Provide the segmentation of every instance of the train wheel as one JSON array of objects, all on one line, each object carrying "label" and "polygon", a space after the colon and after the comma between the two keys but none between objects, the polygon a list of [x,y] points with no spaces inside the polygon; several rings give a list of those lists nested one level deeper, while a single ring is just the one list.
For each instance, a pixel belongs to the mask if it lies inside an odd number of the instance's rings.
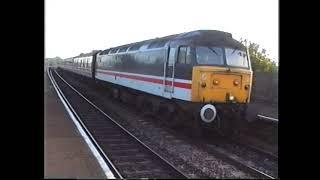
[{"label": "train wheel", "polygon": [[203,133],[202,121],[199,115],[199,112],[195,112],[194,114],[193,112],[193,116],[191,120],[190,119],[190,123],[189,125],[191,129],[191,134],[189,134],[193,137],[200,137],[204,134]]},{"label": "train wheel", "polygon": [[155,114],[159,113],[160,109],[161,102],[154,101],[152,104],[152,110],[154,114]]},{"label": "train wheel", "polygon": [[136,106],[135,106],[139,112],[143,112],[144,104],[144,100],[143,96],[139,95],[138,96],[136,100]]},{"label": "train wheel", "polygon": [[175,118],[173,111],[174,113],[174,109],[172,109],[164,102],[160,103],[158,103],[158,107],[156,111],[158,111],[154,114],[157,114],[159,116],[160,124],[161,124],[167,127],[172,128],[174,127],[174,116]]},{"label": "train wheel", "polygon": [[130,101],[131,100],[135,102],[130,102],[130,103],[136,111],[140,113],[143,117],[148,117],[148,118],[152,117],[152,111],[151,105],[152,105],[149,101],[144,95],[139,94],[135,95],[133,93],[130,97]]},{"label": "train wheel", "polygon": [[152,107],[152,102],[151,102],[148,100],[144,98],[143,102],[143,106],[142,110],[141,108],[142,112],[147,113],[151,113],[153,108]]},{"label": "train wheel", "polygon": [[160,121],[160,124],[167,126],[168,126],[168,122],[170,118],[170,114],[168,113],[168,109],[164,104],[160,104],[160,105],[158,113]]},{"label": "train wheel", "polygon": [[247,120],[246,119],[246,108],[239,108],[238,112],[234,115],[236,116],[234,124],[236,125],[234,125],[235,127],[236,133],[239,133],[247,131],[249,128],[249,124]]},{"label": "train wheel", "polygon": [[215,129],[220,135],[225,136],[230,134],[231,125],[230,121],[225,118],[222,118],[221,115],[217,114],[216,121],[215,125],[214,126]]},{"label": "train wheel", "polygon": [[128,96],[131,96],[128,94],[130,93],[125,90],[121,90],[123,91],[120,91],[119,100],[125,104],[130,104],[130,99],[132,99]]},{"label": "train wheel", "polygon": [[118,88],[113,88],[112,91],[112,96],[114,99],[118,99],[120,96],[120,92]]}]

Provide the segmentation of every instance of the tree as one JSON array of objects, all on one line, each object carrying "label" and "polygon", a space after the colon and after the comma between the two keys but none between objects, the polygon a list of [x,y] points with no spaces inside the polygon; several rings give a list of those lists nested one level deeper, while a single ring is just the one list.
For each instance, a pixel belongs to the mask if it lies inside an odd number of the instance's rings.
[{"label": "tree", "polygon": [[53,58],[45,58],[45,63],[51,65],[55,65],[60,64],[63,60],[63,59],[57,56]]},{"label": "tree", "polygon": [[[251,42],[249,42],[249,44],[248,49],[251,61],[251,63],[253,71],[260,72],[266,72],[277,73],[278,71],[278,67],[274,61],[273,61],[267,56],[266,51],[266,50],[262,48],[261,52],[259,44]],[[246,40],[245,41],[246,43]]]}]

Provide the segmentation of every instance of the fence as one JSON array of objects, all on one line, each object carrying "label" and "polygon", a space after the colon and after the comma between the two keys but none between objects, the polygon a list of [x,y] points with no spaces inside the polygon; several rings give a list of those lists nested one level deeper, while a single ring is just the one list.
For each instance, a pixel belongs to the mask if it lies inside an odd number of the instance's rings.
[{"label": "fence", "polygon": [[252,93],[251,98],[252,102],[258,101],[262,101],[270,103],[278,103],[278,74],[273,73],[255,72],[254,71],[253,82]]}]

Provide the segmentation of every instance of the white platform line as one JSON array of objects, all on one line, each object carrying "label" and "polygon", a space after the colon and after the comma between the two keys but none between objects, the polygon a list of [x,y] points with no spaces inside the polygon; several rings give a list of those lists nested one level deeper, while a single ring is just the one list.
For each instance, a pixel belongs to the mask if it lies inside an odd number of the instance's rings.
[{"label": "white platform line", "polygon": [[82,136],[89,147],[91,151],[97,160],[100,166],[108,179],[115,179],[115,177],[110,169],[104,160],[87,135],[73,114],[65,101],[62,96],[65,96],[63,94],[61,95],[59,91],[56,86],[56,84],[52,81],[54,81],[50,75],[48,69],[48,75],[55,90],[68,113],[70,117],[73,121],[81,135]]}]

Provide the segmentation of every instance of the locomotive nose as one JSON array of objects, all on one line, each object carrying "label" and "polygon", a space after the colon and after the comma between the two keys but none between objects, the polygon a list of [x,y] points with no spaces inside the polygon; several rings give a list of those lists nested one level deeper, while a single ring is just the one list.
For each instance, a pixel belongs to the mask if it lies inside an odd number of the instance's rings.
[{"label": "locomotive nose", "polygon": [[200,116],[203,122],[204,121],[206,123],[210,123],[215,119],[217,112],[216,114],[216,110],[215,106],[214,106],[211,104],[207,104],[201,108],[200,112]]}]

